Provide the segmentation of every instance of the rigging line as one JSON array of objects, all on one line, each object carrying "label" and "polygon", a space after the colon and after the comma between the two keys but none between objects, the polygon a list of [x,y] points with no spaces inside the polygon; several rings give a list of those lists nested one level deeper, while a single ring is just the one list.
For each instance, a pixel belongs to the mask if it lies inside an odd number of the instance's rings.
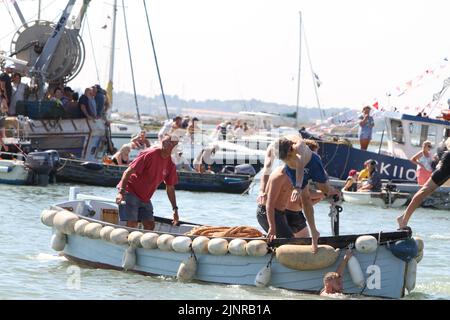
[{"label": "rigging line", "polygon": [[8,5],[7,1],[2,2],[4,3],[4,5],[6,8],[13,23],[16,28],[18,28],[17,24],[16,24],[11,12]]},{"label": "rigging line", "polygon": [[129,56],[131,71],[133,88],[134,92],[134,96],[135,102],[138,121],[139,125],[141,129],[143,128],[140,115],[138,104],[136,89],[133,64],[131,53],[131,49],[129,39],[128,27],[127,22],[124,0],[122,0],[123,13],[125,30],[127,42]]},{"label": "rigging line", "polygon": [[85,19],[88,32],[91,46],[93,58],[94,63],[96,72],[97,79],[97,83],[100,84],[99,73],[96,57],[95,52],[94,46],[93,44],[91,31],[88,16],[88,14],[86,14],[86,19]]},{"label": "rigging line", "polygon": [[167,103],[166,100],[162,82],[160,72],[159,66],[158,62],[154,43],[152,34],[148,12],[146,2],[147,1],[143,0],[143,2],[145,10],[149,32],[150,38],[152,45],[153,52],[159,80],[162,95],[165,107],[166,115],[168,120],[170,120]]},{"label": "rigging line", "polygon": [[[429,115],[431,115],[431,114],[436,107],[437,107],[445,93],[449,87],[448,85],[443,88],[443,89],[440,93],[439,99],[437,99],[435,103],[434,104],[434,105],[429,112]],[[424,109],[426,108],[425,106]]]},{"label": "rigging line", "polygon": [[303,28],[302,28],[305,41],[305,45],[310,68],[311,74],[313,80],[313,84],[315,93],[316,99],[317,104],[320,111],[321,120],[323,121],[323,116],[324,118],[323,111],[321,108],[319,99],[318,95],[317,84],[314,71],[313,71],[309,48],[306,33],[305,27],[302,23]]},{"label": "rigging line", "polygon": [[301,38],[302,30],[302,14],[300,10],[299,15],[299,53],[298,72],[298,77],[297,92],[296,107],[296,111],[295,128],[298,129],[298,119],[300,96],[300,90],[301,78],[300,80],[301,72],[301,59],[302,49],[301,51],[302,45],[302,36]]}]

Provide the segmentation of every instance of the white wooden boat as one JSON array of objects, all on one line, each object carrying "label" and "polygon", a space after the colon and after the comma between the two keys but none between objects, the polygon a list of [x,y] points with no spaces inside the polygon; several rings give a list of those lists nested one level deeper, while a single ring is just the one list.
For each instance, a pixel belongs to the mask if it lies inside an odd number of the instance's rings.
[{"label": "white wooden boat", "polygon": [[[130,271],[144,274],[170,276],[185,279],[180,276],[180,270],[186,266],[188,259],[196,261],[196,269],[191,275],[192,280],[217,283],[261,286],[261,271],[265,277],[263,283],[274,287],[318,293],[323,285],[323,277],[327,272],[336,270],[343,257],[345,250],[340,250],[356,242],[360,235],[353,235],[326,237],[319,238],[319,245],[329,245],[335,257],[327,266],[319,269],[300,270],[286,266],[286,259],[282,262],[281,256],[286,244],[291,244],[294,249],[307,249],[310,257],[311,238],[277,239],[268,245],[265,238],[240,239],[240,244],[244,239],[245,247],[243,255],[237,255],[231,248],[232,238],[211,238],[206,247],[199,251],[200,237],[194,236],[189,237],[192,244],[182,250],[174,245],[176,240],[187,239],[183,235],[196,225],[182,221],[178,226],[172,226],[169,219],[155,217],[156,227],[152,232],[124,227],[118,220],[117,206],[111,200],[78,194],[72,188],[70,201],[56,204],[42,213],[41,220],[44,224],[53,228],[52,247],[63,254],[70,261],[95,267]],[[410,230],[387,233],[376,233],[375,248],[371,253],[364,253],[354,250],[354,255],[361,265],[362,287],[355,286],[347,267],[344,276],[344,293],[393,298],[402,298],[405,293],[405,282],[409,264],[393,255],[388,248],[389,243],[400,242],[412,236]],[[225,251],[217,253],[213,251],[212,241],[226,241]],[[144,237],[152,237],[156,235],[157,244],[150,248],[143,241]],[[415,281],[415,274],[410,278]]]},{"label": "white wooden boat", "polygon": [[410,194],[394,191],[390,191],[385,189],[379,192],[358,192],[346,191],[342,189],[344,201],[355,204],[364,205],[373,205],[384,208],[398,208],[403,206],[407,203],[410,198]]},{"label": "white wooden boat", "polygon": [[45,152],[33,152],[26,155],[4,152],[0,152],[0,183],[4,184],[19,185],[36,185],[45,186],[49,183],[50,177],[57,168],[59,160],[59,154],[55,151],[49,151]]},{"label": "white wooden boat", "polygon": [[[421,203],[422,208],[431,208],[441,210],[448,210],[450,207],[450,187],[447,183],[437,189]],[[404,193],[408,193],[411,199],[417,191],[422,187],[416,183],[395,182],[395,187],[399,192]],[[337,188],[342,188],[345,184],[345,180],[335,179],[329,179],[331,185]],[[393,183],[387,180],[383,180],[383,188]],[[348,195],[349,198],[352,195]]]},{"label": "white wooden boat", "polygon": [[24,166],[24,161],[20,160],[5,160],[1,159],[0,162],[0,183],[18,185],[23,185],[27,183],[29,177],[30,171]]}]

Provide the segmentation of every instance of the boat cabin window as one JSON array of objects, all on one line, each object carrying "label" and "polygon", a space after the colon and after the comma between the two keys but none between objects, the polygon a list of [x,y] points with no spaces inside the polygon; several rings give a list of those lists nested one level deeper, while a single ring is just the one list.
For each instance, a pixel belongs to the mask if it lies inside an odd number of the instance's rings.
[{"label": "boat cabin window", "polygon": [[410,135],[411,145],[417,147],[421,147],[424,141],[428,140],[432,142],[433,144],[436,143],[436,138],[437,132],[436,127],[411,122],[409,125],[409,129]]},{"label": "boat cabin window", "polygon": [[397,120],[391,119],[391,126],[392,136],[392,140],[397,143],[403,144],[405,143],[404,136],[403,127],[401,121]]}]

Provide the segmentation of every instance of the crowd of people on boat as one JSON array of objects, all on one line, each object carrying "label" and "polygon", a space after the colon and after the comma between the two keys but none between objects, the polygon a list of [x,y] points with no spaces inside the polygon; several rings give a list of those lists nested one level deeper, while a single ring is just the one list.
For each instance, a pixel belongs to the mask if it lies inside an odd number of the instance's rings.
[{"label": "crowd of people on boat", "polygon": [[[61,85],[52,85],[48,87],[44,100],[53,103],[52,107],[55,114],[68,118],[106,119],[106,113],[110,107],[110,104],[105,90],[98,84],[85,88],[81,96],[70,87]],[[1,117],[9,116],[24,115],[29,115],[30,111],[25,108],[26,104],[38,100],[37,91],[31,82],[27,84],[23,82],[23,76],[20,72],[16,71],[14,63],[7,61],[4,65],[0,78],[0,102],[2,105]]]}]

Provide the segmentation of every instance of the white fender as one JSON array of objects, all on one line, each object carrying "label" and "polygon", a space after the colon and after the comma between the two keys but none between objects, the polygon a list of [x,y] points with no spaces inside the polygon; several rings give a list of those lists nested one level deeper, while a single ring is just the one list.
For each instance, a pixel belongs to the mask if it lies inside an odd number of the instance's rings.
[{"label": "white fender", "polygon": [[79,217],[75,214],[66,210],[62,210],[64,211],[60,211],[54,216],[53,223],[54,227],[59,231],[65,234],[70,234],[74,233],[74,227],[75,223],[79,220]]},{"label": "white fender", "polygon": [[193,256],[191,256],[191,257],[181,263],[178,270],[177,275],[177,279],[182,282],[186,282],[191,281],[194,277],[196,273],[197,267],[197,262]]},{"label": "white fender", "polygon": [[128,237],[128,242],[130,246],[134,248],[138,248],[141,247],[141,238],[143,235],[143,233],[139,231],[134,231],[130,233]]},{"label": "white fender", "polygon": [[194,239],[192,243],[192,248],[196,255],[197,254],[206,254],[209,252],[208,249],[208,244],[210,240],[208,237],[204,236],[199,236],[195,238]]},{"label": "white fender", "polygon": [[352,280],[355,285],[361,288],[363,288],[365,283],[365,278],[359,262],[355,256],[351,256],[348,262],[348,269]]},{"label": "white fender", "polygon": [[100,237],[102,240],[109,241],[111,240],[110,237],[111,232],[114,230],[114,227],[110,226],[104,226],[100,231]]},{"label": "white fender", "polygon": [[110,234],[110,238],[111,242],[112,242],[119,245],[123,245],[128,244],[128,237],[129,233],[128,230],[127,230],[123,228],[115,228]]},{"label": "white fender", "polygon": [[53,250],[58,251],[63,251],[67,241],[67,237],[65,234],[58,231],[57,231],[52,235],[51,240],[51,246]]},{"label": "white fender", "polygon": [[159,235],[155,233],[151,232],[147,232],[149,233],[144,233],[140,240],[141,244],[144,249],[154,249],[158,248],[157,242]]},{"label": "white fender", "polygon": [[132,269],[133,269],[136,263],[136,250],[134,247],[130,246],[125,250],[122,261],[122,266],[125,271]]},{"label": "white fender", "polygon": [[355,246],[356,250],[360,253],[365,253],[367,254],[375,252],[378,246],[378,242],[376,238],[370,235],[363,235],[365,236],[361,236],[356,239]]},{"label": "white fender", "polygon": [[407,267],[405,283],[405,287],[408,291],[409,294],[415,287],[416,282],[417,262],[415,259],[412,259],[408,262]]},{"label": "white fender", "polygon": [[228,242],[226,239],[220,238],[212,238],[208,243],[208,252],[214,255],[223,255],[227,254],[228,250]]},{"label": "white fender", "polygon": [[43,210],[40,217],[42,223],[47,226],[52,227],[53,225],[53,220],[55,216],[58,212],[57,210]]},{"label": "white fender", "polygon": [[423,257],[424,243],[424,242],[422,238],[418,236],[414,236],[413,238],[416,242],[418,247],[418,254],[416,258],[415,256],[415,260],[417,261],[418,264],[422,259]]},{"label": "white fender", "polygon": [[247,243],[246,241],[242,239],[237,238],[232,240],[231,240],[228,245],[228,250],[231,254],[239,256],[244,256],[247,254],[246,249]]},{"label": "white fender", "polygon": [[173,235],[167,234],[163,234],[159,236],[157,240],[157,244],[158,248],[162,251],[171,251],[172,249],[172,241],[173,241],[175,237]]},{"label": "white fender", "polygon": [[423,251],[422,251],[414,258],[418,264],[419,262],[420,264],[420,262],[423,258]]},{"label": "white fender", "polygon": [[255,278],[255,285],[258,287],[266,287],[269,283],[271,279],[271,267],[269,264],[268,266],[264,266],[258,273]]},{"label": "white fender", "polygon": [[98,223],[93,222],[86,225],[84,229],[84,235],[92,239],[99,239],[100,237],[100,233],[102,229],[102,225]]},{"label": "white fender", "polygon": [[186,236],[177,236],[172,242],[172,249],[176,252],[182,253],[186,253],[190,252],[191,248],[190,247],[192,243],[192,239]]},{"label": "white fender", "polygon": [[268,247],[266,242],[262,240],[252,240],[247,243],[246,247],[246,251],[249,256],[262,256],[266,255],[268,251]]},{"label": "white fender", "polygon": [[87,220],[81,219],[77,221],[74,226],[74,230],[75,234],[82,236],[86,235],[85,234],[85,227],[90,223]]}]

